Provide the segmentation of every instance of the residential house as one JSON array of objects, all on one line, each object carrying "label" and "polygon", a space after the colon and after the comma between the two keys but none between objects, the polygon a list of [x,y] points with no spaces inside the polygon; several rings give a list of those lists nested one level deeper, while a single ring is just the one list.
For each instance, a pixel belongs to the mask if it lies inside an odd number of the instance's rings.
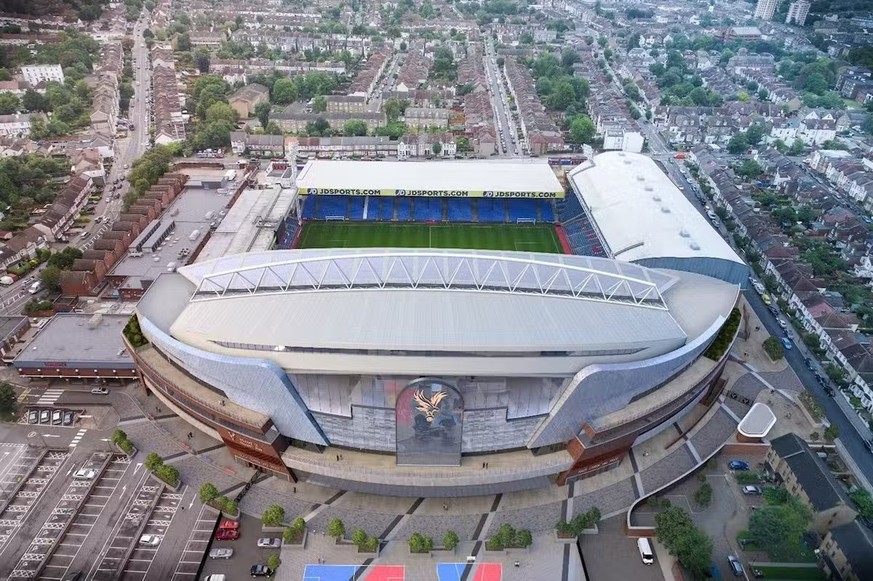
[{"label": "residential house", "polygon": [[810,528],[823,535],[833,528],[852,522],[858,514],[852,502],[841,483],[833,476],[824,462],[801,437],[794,433],[789,433],[772,440],[766,459],[768,464],[778,475],[787,491],[809,508],[812,514],[812,521]]},{"label": "residential house", "polygon": [[444,108],[427,108],[407,107],[404,114],[404,120],[407,127],[411,129],[426,129],[430,128],[447,129],[451,115],[451,111]]},{"label": "residential house", "polygon": [[331,95],[326,97],[326,102],[327,106],[326,111],[329,113],[359,113],[367,110],[367,97],[360,95]]},{"label": "residential house", "polygon": [[61,64],[44,64],[42,65],[26,65],[21,67],[22,76],[25,82],[32,86],[36,86],[44,82],[49,82],[53,81],[63,83],[65,78]]},{"label": "residential house", "polygon": [[412,157],[431,157],[454,158],[456,151],[456,143],[454,137],[450,134],[437,134],[424,133],[420,134],[408,134],[403,136],[398,140],[397,147],[397,154],[398,160],[403,160]]},{"label": "residential house", "polygon": [[247,151],[253,156],[268,157],[281,157],[285,155],[284,146],[284,137],[281,135],[269,135],[249,134],[242,132],[231,132],[231,146],[234,153],[241,155]]},{"label": "residential house", "polygon": [[269,122],[275,122],[284,132],[299,133],[306,131],[307,125],[321,119],[326,120],[334,131],[342,130],[346,121],[353,120],[361,120],[366,123],[368,131],[372,131],[377,127],[384,126],[386,121],[384,113],[380,112],[336,113],[310,113],[287,110],[283,112],[272,113],[269,118]]},{"label": "residential house", "polygon": [[864,581],[873,578],[873,536],[868,528],[856,519],[856,521],[832,528],[825,536],[817,553],[820,565],[829,579],[845,581]]},{"label": "residential house", "polygon": [[228,99],[229,104],[238,114],[241,119],[252,117],[257,106],[262,103],[269,103],[269,89],[263,85],[255,83],[243,87],[234,92]]},{"label": "residential house", "polygon": [[0,137],[25,137],[29,135],[31,130],[33,120],[38,119],[45,119],[45,115],[41,113],[19,113],[21,114],[0,115]]}]

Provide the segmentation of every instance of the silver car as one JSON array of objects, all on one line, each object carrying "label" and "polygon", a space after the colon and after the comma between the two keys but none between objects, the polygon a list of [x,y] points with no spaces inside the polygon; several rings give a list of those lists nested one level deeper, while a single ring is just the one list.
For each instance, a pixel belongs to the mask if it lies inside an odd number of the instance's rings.
[{"label": "silver car", "polygon": [[209,553],[209,559],[230,559],[233,554],[233,549],[229,548],[212,548]]},{"label": "silver car", "polygon": [[259,538],[256,545],[260,548],[281,548],[281,540],[278,538]]}]

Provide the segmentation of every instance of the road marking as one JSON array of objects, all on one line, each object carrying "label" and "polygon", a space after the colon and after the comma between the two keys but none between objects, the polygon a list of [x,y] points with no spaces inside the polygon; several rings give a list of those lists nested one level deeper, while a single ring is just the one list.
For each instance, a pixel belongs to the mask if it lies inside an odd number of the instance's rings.
[{"label": "road marking", "polygon": [[53,405],[59,398],[63,393],[65,389],[47,389],[39,399],[37,400],[36,405],[44,406]]},{"label": "road marking", "polygon": [[87,429],[80,429],[74,437],[72,441],[70,442],[69,447],[73,448],[77,446],[80,441],[87,431]]}]

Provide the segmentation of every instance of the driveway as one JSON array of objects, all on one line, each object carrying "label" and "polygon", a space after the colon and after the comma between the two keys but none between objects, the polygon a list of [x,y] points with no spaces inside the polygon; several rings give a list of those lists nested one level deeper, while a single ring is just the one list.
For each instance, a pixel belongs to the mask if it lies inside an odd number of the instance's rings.
[{"label": "driveway", "polygon": [[664,579],[658,559],[657,550],[654,565],[646,565],[642,563],[635,539],[627,537],[624,531],[624,514],[598,522],[599,534],[582,536],[580,541],[584,563],[590,580],[597,581],[618,580],[616,579],[639,581],[663,581]]}]

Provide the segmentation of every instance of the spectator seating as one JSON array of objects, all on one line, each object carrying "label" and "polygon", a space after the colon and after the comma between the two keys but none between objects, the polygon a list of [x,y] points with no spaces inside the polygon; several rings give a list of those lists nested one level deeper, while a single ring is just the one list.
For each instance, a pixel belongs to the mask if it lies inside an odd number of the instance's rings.
[{"label": "spectator seating", "polygon": [[348,211],[346,215],[347,219],[352,220],[363,220],[363,214],[365,202],[365,197],[359,196],[352,196],[349,200],[349,204]]},{"label": "spectator seating", "polygon": [[447,198],[447,218],[449,222],[473,222],[473,200],[466,198]]},{"label": "spectator seating", "polygon": [[315,216],[318,219],[326,219],[331,218],[346,217],[349,203],[349,198],[344,196],[319,196]]},{"label": "spectator seating", "polygon": [[380,219],[380,208],[381,198],[378,196],[365,196],[366,201],[367,215],[363,218],[367,221],[374,221]]},{"label": "spectator seating", "polygon": [[525,221],[531,221],[538,222],[538,212],[539,200],[529,199],[509,199],[507,203],[510,223],[515,223],[520,220]]},{"label": "spectator seating", "polygon": [[415,221],[429,221],[438,222],[443,220],[442,198],[418,198],[414,200],[414,206],[413,217]]},{"label": "spectator seating", "polygon": [[551,201],[544,201],[541,205],[541,221],[546,222],[555,223],[555,216],[553,206]]},{"label": "spectator seating", "polygon": [[566,198],[557,200],[556,207],[560,222],[565,225],[585,215],[584,210],[574,191],[571,190],[566,193]]},{"label": "spectator seating", "polygon": [[397,220],[401,222],[406,222],[411,220],[412,212],[412,204],[413,200],[410,198],[400,197],[395,199],[395,203]]},{"label": "spectator seating", "polygon": [[280,249],[287,249],[291,247],[298,229],[298,222],[296,217],[288,216],[285,220],[285,230],[280,240],[277,241],[277,247]]},{"label": "spectator seating", "polygon": [[315,209],[317,201],[317,196],[309,195],[304,198],[302,215],[303,219],[315,219]]},{"label": "spectator seating", "polygon": [[392,221],[394,217],[395,199],[392,197],[384,197],[379,199],[380,203],[378,217],[380,221]]},{"label": "spectator seating", "polygon": [[506,207],[505,200],[501,199],[485,198],[481,198],[477,200],[478,204],[478,210],[479,222],[490,223],[498,223],[506,221]]}]

